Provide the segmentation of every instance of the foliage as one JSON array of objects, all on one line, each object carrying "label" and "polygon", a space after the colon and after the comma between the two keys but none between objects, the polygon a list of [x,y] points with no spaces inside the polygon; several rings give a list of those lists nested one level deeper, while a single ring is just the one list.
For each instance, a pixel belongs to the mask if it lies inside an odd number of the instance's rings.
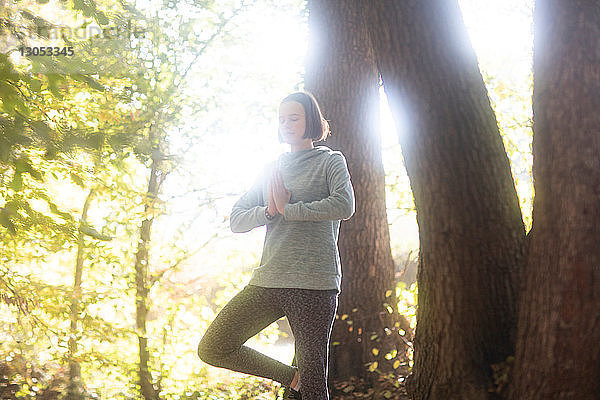
[{"label": "foliage", "polygon": [[532,220],[533,194],[532,165],[533,161],[531,148],[533,133],[532,111],[531,104],[533,85],[533,75],[530,74],[513,82],[494,75],[484,69],[483,73],[486,86],[495,112],[504,146],[511,165],[511,170],[518,196],[525,226],[527,231],[531,228]]},{"label": "foliage", "polygon": [[[66,389],[68,371],[55,364],[39,365],[33,360],[16,359],[9,355],[6,362],[0,363],[0,397],[4,400],[30,399],[45,400],[65,399],[64,393]],[[272,400],[280,387],[267,380],[250,377],[245,377],[215,384],[205,376],[198,376],[193,389],[189,388],[179,393],[164,393],[162,398],[170,400],[200,400],[211,399],[220,400],[224,399],[249,400]],[[90,400],[102,398],[98,392],[86,392],[83,397]],[[135,398],[135,395],[122,393],[118,398]]]},{"label": "foliage", "polygon": [[382,400],[386,399],[395,400],[407,400],[409,398],[404,387],[404,377],[399,378],[393,374],[387,375],[379,375],[374,384],[366,383],[364,379],[358,379],[354,378],[347,381],[342,381],[334,382],[332,393],[333,398],[337,400],[356,399],[371,399]]},{"label": "foliage", "polygon": [[[70,360],[80,363],[86,398],[138,399],[133,266],[138,243],[140,222],[146,217],[148,167],[158,148],[150,137],[150,129],[157,129],[166,144],[160,148],[164,171],[178,176],[174,191],[185,200],[160,196],[150,251],[150,282],[148,326],[152,374],[163,399],[272,399],[279,386],[263,380],[222,373],[201,363],[194,354],[197,341],[222,305],[248,280],[249,267],[259,262],[259,241],[248,251],[222,235],[227,221],[219,219],[217,203],[221,200],[205,182],[222,183],[224,176],[211,165],[213,149],[232,139],[221,134],[228,122],[242,127],[248,119],[271,120],[270,102],[257,95],[267,90],[277,93],[300,83],[295,71],[247,75],[251,68],[239,39],[251,28],[236,13],[286,6],[272,0],[249,5],[235,1],[165,2],[158,9],[138,10],[126,2],[78,1],[56,3],[56,12],[79,27],[116,27],[123,33],[112,37],[63,38],[60,45],[73,45],[76,50],[74,57],[15,57],[19,44],[31,45],[47,39],[38,28],[58,25],[42,9],[44,1],[7,3],[0,11],[1,25],[9,46],[0,56],[0,317],[0,398],[48,399],[64,398]],[[367,388],[360,382],[336,382],[336,398],[403,398],[402,382],[381,376],[377,387]],[[529,160],[522,138],[527,126],[526,110],[519,109],[518,119],[511,125],[512,113],[496,108],[503,133],[521,135],[521,139],[505,141],[511,159]],[[415,211],[406,178],[393,172],[387,178],[392,205],[407,212]],[[84,266],[77,327],[72,333],[69,321],[73,296],[73,273],[79,246],[82,250]],[[417,287],[397,287],[398,309],[414,329]],[[485,77],[497,103],[524,104],[527,94],[511,91],[499,79]],[[198,215],[217,215],[219,233],[200,238],[193,228]],[[251,343],[272,346],[281,334],[273,324]],[[176,206],[195,213],[174,232],[169,226]],[[524,163],[512,161],[517,181],[531,172]],[[80,215],[89,190],[96,191],[85,220]],[[219,110],[225,100],[244,112],[225,115]],[[238,93],[244,89],[256,95],[250,104],[243,103]],[[68,354],[68,341],[72,334],[79,346],[76,355]],[[205,278],[197,270],[220,269],[216,278]],[[302,2],[294,0],[286,7],[302,15]],[[406,332],[406,341],[412,345],[411,332]],[[201,165],[198,171],[181,171]]]}]

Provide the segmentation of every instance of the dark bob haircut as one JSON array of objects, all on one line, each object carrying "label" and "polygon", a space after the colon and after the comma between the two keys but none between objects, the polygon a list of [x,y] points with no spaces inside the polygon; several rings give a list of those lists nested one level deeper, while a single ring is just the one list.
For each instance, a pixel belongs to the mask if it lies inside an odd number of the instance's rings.
[{"label": "dark bob haircut", "polygon": [[[329,123],[324,118],[321,112],[318,104],[314,96],[310,92],[295,92],[285,97],[281,102],[281,104],[292,101],[300,103],[304,107],[306,122],[306,129],[303,138],[311,138],[313,142],[325,140],[330,133]],[[278,131],[278,137],[281,144],[283,140],[281,133]]]}]

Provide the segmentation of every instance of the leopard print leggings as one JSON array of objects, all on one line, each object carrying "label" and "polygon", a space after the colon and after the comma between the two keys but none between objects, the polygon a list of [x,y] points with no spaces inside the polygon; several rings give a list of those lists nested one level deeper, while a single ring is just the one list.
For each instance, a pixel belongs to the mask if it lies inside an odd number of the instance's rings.
[{"label": "leopard print leggings", "polygon": [[201,360],[211,365],[274,380],[286,386],[290,385],[296,371],[295,367],[284,364],[244,345],[247,340],[283,316],[288,318],[295,340],[295,357],[300,377],[302,398],[306,400],[328,400],[327,371],[329,340],[338,302],[338,293],[337,289],[327,290],[315,290],[291,288],[265,288],[248,284],[244,289],[231,299],[218,314],[205,333],[198,346],[198,354]]}]

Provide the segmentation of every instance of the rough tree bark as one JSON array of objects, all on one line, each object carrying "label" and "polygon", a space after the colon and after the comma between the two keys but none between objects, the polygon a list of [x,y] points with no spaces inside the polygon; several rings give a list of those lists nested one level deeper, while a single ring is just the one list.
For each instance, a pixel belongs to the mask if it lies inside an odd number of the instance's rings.
[{"label": "rough tree bark", "polygon": [[507,157],[481,74],[456,1],[438,0],[401,1],[363,2],[377,62],[396,124],[417,211],[420,245],[418,280],[418,309],[413,373],[406,387],[415,399],[488,399],[492,364],[500,362],[513,353],[516,321],[517,279],[523,258],[524,227]]},{"label": "rough tree bark", "polygon": [[149,353],[146,326],[148,310],[149,280],[149,254],[151,230],[156,212],[155,208],[161,185],[166,175],[161,170],[161,154],[159,150],[162,138],[156,132],[157,128],[154,124],[150,129],[149,141],[152,145],[152,161],[146,197],[144,218],[140,228],[140,238],[136,254],[135,265],[136,297],[136,325],[139,349],[139,382],[142,395],[145,400],[159,400],[158,392],[154,387],[149,365],[150,357]]},{"label": "rough tree bark", "polygon": [[[310,39],[305,79],[305,88],[314,93],[331,125],[332,135],[324,144],[342,151],[346,158],[355,192],[356,212],[351,220],[341,223],[339,245],[343,271],[342,290],[339,301],[338,316],[333,329],[330,359],[330,378],[343,379],[353,376],[373,379],[368,369],[382,372],[399,371],[406,365],[406,344],[399,332],[401,327],[409,336],[410,326],[397,310],[395,268],[391,253],[385,198],[384,173],[381,156],[380,133],[378,129],[379,78],[358,3],[347,3],[316,0],[308,2]],[[389,353],[395,355],[388,360],[384,356]]]},{"label": "rough tree bark", "polygon": [[[67,390],[67,398],[70,400],[82,399],[83,395],[83,389],[81,379],[81,370],[80,365],[76,358],[78,348],[77,335],[77,328],[79,317],[79,302],[81,298],[81,290],[83,267],[85,245],[84,240],[84,233],[80,230],[77,243],[77,253],[74,278],[73,291],[71,299],[70,316],[70,336],[68,341],[69,359],[69,382]],[[95,189],[90,189],[83,206],[80,225],[86,225],[88,210],[92,199],[95,193]]]},{"label": "rough tree bark", "polygon": [[535,7],[534,20],[534,87],[533,100],[534,122],[533,150],[534,158],[533,169],[535,192],[533,215],[533,232],[528,260],[523,276],[524,283],[519,306],[518,338],[511,398],[516,400],[541,399],[598,399],[600,394],[600,113],[600,4],[596,1],[574,1],[538,0]]}]

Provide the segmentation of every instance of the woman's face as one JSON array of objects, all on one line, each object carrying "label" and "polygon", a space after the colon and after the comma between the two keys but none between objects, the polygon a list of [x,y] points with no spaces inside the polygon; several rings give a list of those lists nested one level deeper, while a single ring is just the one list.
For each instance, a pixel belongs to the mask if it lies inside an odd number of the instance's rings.
[{"label": "woman's face", "polygon": [[309,138],[303,138],[306,128],[306,118],[304,108],[300,103],[293,101],[288,101],[281,104],[279,110],[279,131],[284,142],[290,144],[299,144],[306,141],[313,141]]}]

